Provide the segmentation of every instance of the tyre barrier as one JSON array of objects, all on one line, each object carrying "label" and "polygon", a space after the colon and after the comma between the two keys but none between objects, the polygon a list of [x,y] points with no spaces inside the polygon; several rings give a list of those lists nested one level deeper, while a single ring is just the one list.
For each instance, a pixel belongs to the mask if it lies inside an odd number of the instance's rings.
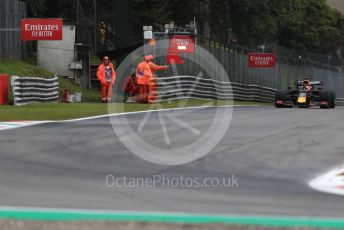
[{"label": "tyre barrier", "polygon": [[32,103],[58,102],[59,97],[59,83],[57,77],[49,78],[28,77],[24,77],[12,76],[11,79],[11,83],[13,90],[14,105],[24,105]]},{"label": "tyre barrier", "polygon": [[[173,76],[171,77],[161,77],[157,78],[158,87],[157,94],[157,102],[169,101],[179,99],[195,98],[202,99],[228,99],[258,102],[274,102],[276,89],[252,84],[248,85],[231,82],[223,82],[211,79],[201,78],[193,76]],[[344,98],[337,98],[336,105],[340,105],[344,106]]]}]

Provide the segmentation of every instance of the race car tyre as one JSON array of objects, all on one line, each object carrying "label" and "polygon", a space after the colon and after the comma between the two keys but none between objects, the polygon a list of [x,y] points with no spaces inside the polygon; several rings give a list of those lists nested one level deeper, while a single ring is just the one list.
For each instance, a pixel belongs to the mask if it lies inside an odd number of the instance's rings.
[{"label": "race car tyre", "polygon": [[326,91],[322,91],[324,92],[320,92],[319,98],[320,100],[320,102],[325,101],[327,102],[327,105],[320,105],[320,108],[323,109],[327,109],[331,107],[330,93]]},{"label": "race car tyre", "polygon": [[275,107],[277,108],[281,108],[286,106],[278,104],[276,102],[279,100],[285,102],[287,99],[287,91],[285,90],[277,90],[275,94]]}]

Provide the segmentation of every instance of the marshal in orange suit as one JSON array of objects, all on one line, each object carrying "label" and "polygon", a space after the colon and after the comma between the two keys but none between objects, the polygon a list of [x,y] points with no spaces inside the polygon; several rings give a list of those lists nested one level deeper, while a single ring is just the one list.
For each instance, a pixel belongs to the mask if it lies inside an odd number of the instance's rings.
[{"label": "marshal in orange suit", "polygon": [[110,60],[106,55],[103,59],[103,63],[99,65],[97,72],[97,78],[100,82],[101,86],[101,98],[102,102],[106,103],[107,102],[111,102],[112,96],[112,87],[115,83],[116,77],[116,73],[114,69],[113,65]]},{"label": "marshal in orange suit", "polygon": [[157,65],[152,62],[153,58],[153,56],[152,55],[148,55],[144,57],[144,61],[139,64],[136,71],[136,76],[137,82],[139,89],[137,101],[143,103],[155,103],[156,99],[157,81],[155,74],[156,71],[160,70],[164,70],[168,68],[170,66],[166,65],[162,66]]}]

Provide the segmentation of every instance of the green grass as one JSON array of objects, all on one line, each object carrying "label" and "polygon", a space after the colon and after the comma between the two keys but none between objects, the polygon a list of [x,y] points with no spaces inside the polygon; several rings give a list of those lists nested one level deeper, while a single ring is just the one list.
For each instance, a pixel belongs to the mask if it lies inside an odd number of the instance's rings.
[{"label": "green grass", "polygon": [[88,116],[98,115],[107,113],[107,107],[105,104],[87,103],[74,104],[54,103],[49,103],[45,104],[32,104],[24,106],[0,106],[0,121],[30,120],[61,120],[77,118]]},{"label": "green grass", "polygon": [[11,76],[11,75],[26,76],[49,77],[52,77],[53,75],[52,73],[48,71],[35,66],[29,63],[21,61],[13,60],[7,60],[5,61],[1,61],[0,64],[0,73],[5,73]]},{"label": "green grass", "polygon": [[67,90],[68,90],[71,92],[81,92],[82,94],[82,101],[85,102],[99,102],[100,94],[101,93],[95,90],[89,90],[83,89],[79,86],[74,83],[74,79],[72,79],[60,78],[59,81],[60,87],[60,91]]},{"label": "green grass", "polygon": [[[201,106],[205,105],[209,106],[216,105],[225,105],[232,104],[232,102],[207,100],[189,99],[191,100],[178,100],[170,102],[166,102],[159,104],[149,105],[151,104],[123,103],[113,103],[109,104],[97,103],[57,103],[37,104],[33,104],[22,106],[0,106],[0,121],[30,120],[65,120],[85,117],[109,114],[110,113],[128,112],[162,109],[185,107]],[[261,103],[239,102],[234,102],[235,105],[272,105],[269,103]]]}]

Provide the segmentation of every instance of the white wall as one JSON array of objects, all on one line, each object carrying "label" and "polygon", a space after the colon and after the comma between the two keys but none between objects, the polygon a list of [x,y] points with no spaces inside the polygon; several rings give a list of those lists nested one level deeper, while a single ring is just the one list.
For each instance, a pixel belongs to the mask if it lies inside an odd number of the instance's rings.
[{"label": "white wall", "polygon": [[37,54],[37,62],[39,66],[52,72],[56,73],[60,76],[74,76],[73,73],[69,69],[69,64],[74,61],[74,57],[75,37],[76,27],[73,25],[63,25],[63,40],[59,41],[38,41]]}]

